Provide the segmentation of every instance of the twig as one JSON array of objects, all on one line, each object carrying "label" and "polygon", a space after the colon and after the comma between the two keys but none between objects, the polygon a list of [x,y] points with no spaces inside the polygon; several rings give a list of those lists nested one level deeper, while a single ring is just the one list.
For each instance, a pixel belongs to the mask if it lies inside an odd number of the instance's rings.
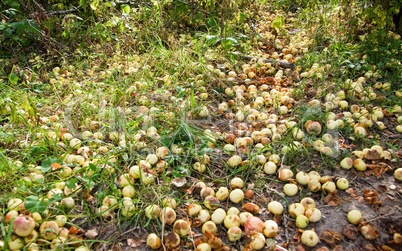
[{"label": "twig", "polygon": [[377,220],[391,215],[396,213],[396,211],[395,211],[391,212],[391,213],[380,216],[377,217],[366,221],[364,222],[368,223],[366,222],[371,222]]}]

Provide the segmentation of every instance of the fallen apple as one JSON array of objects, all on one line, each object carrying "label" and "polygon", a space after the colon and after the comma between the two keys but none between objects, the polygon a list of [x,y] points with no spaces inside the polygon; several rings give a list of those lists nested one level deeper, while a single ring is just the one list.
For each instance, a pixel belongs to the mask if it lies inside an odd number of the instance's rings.
[{"label": "fallen apple", "polygon": [[310,180],[310,179],[309,175],[302,171],[301,171],[296,174],[296,181],[301,185],[307,185]]},{"label": "fallen apple", "polygon": [[235,204],[240,202],[243,201],[244,197],[244,193],[243,191],[239,189],[234,189],[236,190],[231,191],[229,197],[232,202],[235,203]]},{"label": "fallen apple", "polygon": [[179,235],[179,236],[183,237],[187,236],[190,232],[191,228],[189,227],[191,227],[189,222],[185,220],[176,220],[174,224],[173,225],[173,231]]},{"label": "fallen apple", "polygon": [[225,216],[226,218],[226,213],[224,209],[220,208],[217,209],[213,212],[211,216],[211,220],[216,224],[221,224],[224,220]]},{"label": "fallen apple", "polygon": [[40,226],[40,230],[41,236],[47,240],[51,240],[57,238],[57,233],[58,235],[59,228],[58,224],[54,221],[44,221]]},{"label": "fallen apple", "polygon": [[276,222],[272,220],[268,220],[264,222],[263,227],[263,234],[268,238],[272,238],[276,236],[279,230],[278,226]]},{"label": "fallen apple", "polygon": [[394,175],[395,179],[399,180],[397,181],[402,181],[402,168],[399,168],[394,171]]},{"label": "fallen apple", "polygon": [[211,251],[211,246],[207,243],[202,243],[200,244],[196,247],[196,251]]},{"label": "fallen apple", "polygon": [[321,124],[319,122],[315,121],[311,121],[307,122],[306,126],[306,130],[308,134],[312,135],[317,136],[321,133],[322,129]]},{"label": "fallen apple", "polygon": [[319,241],[319,237],[318,236],[315,232],[316,231],[310,230],[306,230],[302,233],[301,238],[301,240],[303,244],[309,247],[313,247],[317,245]]},{"label": "fallen apple", "polygon": [[289,184],[285,184],[283,188],[284,192],[287,196],[293,196],[297,194],[298,190],[298,189],[297,185],[292,183],[287,183]]},{"label": "fallen apple", "polygon": [[227,235],[229,240],[230,241],[234,242],[240,239],[241,239],[242,235],[242,231],[239,227],[235,226],[233,226],[227,231]]},{"label": "fallen apple", "polygon": [[301,214],[296,217],[296,226],[299,228],[304,228],[308,226],[309,222],[308,218],[304,215]]},{"label": "fallen apple", "polygon": [[176,213],[173,208],[168,207],[164,207],[166,208],[163,208],[161,213],[159,217],[162,223],[170,225],[174,223],[176,220]]},{"label": "fallen apple", "polygon": [[347,179],[342,177],[343,178],[339,178],[336,183],[338,189],[342,190],[346,190],[349,186],[349,183]]},{"label": "fallen apple", "polygon": [[265,236],[261,233],[255,233],[251,235],[249,244],[250,244],[253,249],[254,250],[258,250],[262,249],[265,245]]},{"label": "fallen apple", "polygon": [[306,210],[304,214],[308,219],[311,222],[318,222],[321,218],[322,215],[320,210],[316,208],[310,208]]},{"label": "fallen apple", "polygon": [[207,231],[210,233],[215,233],[217,232],[217,228],[215,223],[212,221],[208,221],[204,223],[202,227],[202,233],[205,233]]},{"label": "fallen apple", "polygon": [[264,227],[263,223],[264,224],[260,218],[253,216],[246,218],[246,220],[244,226],[245,233],[248,234],[252,232],[253,231],[260,233],[262,233]]},{"label": "fallen apple", "polygon": [[289,213],[290,217],[295,218],[299,215],[300,215],[304,214],[306,209],[305,208],[301,203],[294,203],[289,206]]},{"label": "fallen apple", "polygon": [[340,163],[340,166],[344,169],[351,169],[353,166],[353,159],[349,157],[344,158]]},{"label": "fallen apple", "polygon": [[207,222],[210,218],[210,213],[206,210],[203,209],[201,210],[200,211],[197,218],[202,222],[200,223],[203,223]]},{"label": "fallen apple", "polygon": [[14,220],[13,227],[13,231],[19,236],[24,237],[30,235],[33,230],[34,230],[35,226],[35,221],[32,217],[23,215],[20,216],[19,216]]},{"label": "fallen apple", "polygon": [[315,201],[311,198],[310,197],[306,197],[304,198],[299,202],[301,203],[306,210],[310,208],[315,208],[316,206],[316,205]]},{"label": "fallen apple", "polygon": [[224,226],[228,229],[232,227],[233,226],[235,226],[240,227],[240,223],[241,221],[239,216],[234,214],[228,214],[224,219]]},{"label": "fallen apple", "polygon": [[350,212],[349,210],[347,217],[349,222],[352,224],[356,225],[360,224],[363,220],[363,218],[360,212],[361,211],[355,210],[351,210]]},{"label": "fallen apple", "polygon": [[282,204],[276,201],[273,201],[268,204],[268,210],[273,214],[277,215],[282,214],[284,209],[283,208]]},{"label": "fallen apple", "polygon": [[237,177],[233,178],[230,182],[231,188],[234,189],[239,188],[243,188],[244,184],[243,180],[240,178]]}]

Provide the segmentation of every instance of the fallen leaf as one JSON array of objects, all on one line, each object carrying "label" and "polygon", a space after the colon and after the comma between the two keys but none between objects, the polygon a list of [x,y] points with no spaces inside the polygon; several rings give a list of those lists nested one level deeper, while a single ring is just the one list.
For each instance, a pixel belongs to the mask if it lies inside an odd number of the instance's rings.
[{"label": "fallen leaf", "polygon": [[332,247],[337,245],[342,239],[341,235],[337,232],[329,230],[325,230],[327,231],[323,231],[320,235],[320,240],[326,244]]},{"label": "fallen leaf", "polygon": [[87,238],[91,239],[95,239],[95,238],[98,234],[97,230],[95,229],[91,229],[87,231],[85,235]]},{"label": "fallen leaf", "polygon": [[367,152],[365,156],[365,159],[370,160],[379,160],[381,157],[377,150],[371,150],[367,151]]},{"label": "fallen leaf", "polygon": [[144,242],[145,244],[145,240],[141,239],[128,238],[127,240],[127,244],[131,247],[135,248],[141,246]]},{"label": "fallen leaf", "polygon": [[51,165],[53,171],[63,168],[62,167],[58,162],[57,164],[57,162],[52,164]]},{"label": "fallen leaf", "polygon": [[171,183],[176,187],[180,187],[184,186],[187,182],[186,178],[184,177],[182,178],[174,178]]},{"label": "fallen leaf", "polygon": [[353,240],[353,241],[357,239],[358,233],[357,229],[354,225],[348,224],[350,225],[345,226],[342,232],[342,233],[347,239],[352,240]]},{"label": "fallen leaf", "polygon": [[336,206],[340,204],[341,204],[341,199],[336,195],[338,194],[332,193],[328,194],[328,195],[324,197],[323,201],[327,204],[331,206]]}]

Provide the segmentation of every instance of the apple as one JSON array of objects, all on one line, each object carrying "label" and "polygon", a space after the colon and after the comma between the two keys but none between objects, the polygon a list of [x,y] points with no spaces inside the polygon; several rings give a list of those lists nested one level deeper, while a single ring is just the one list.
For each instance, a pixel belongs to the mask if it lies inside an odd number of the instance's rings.
[{"label": "apple", "polygon": [[243,191],[239,189],[236,189],[231,192],[230,193],[229,197],[232,202],[235,203],[235,204],[240,202],[243,201],[244,197],[244,193]]},{"label": "apple", "polygon": [[254,216],[249,212],[243,212],[239,214],[240,221],[240,225],[243,226],[244,226],[245,223],[248,218]]},{"label": "apple", "polygon": [[394,175],[395,179],[399,180],[397,181],[402,181],[402,168],[399,168],[394,171]]},{"label": "apple", "polygon": [[285,194],[288,196],[293,196],[297,194],[298,190],[298,189],[297,185],[292,183],[287,183],[289,184],[285,184],[283,189]]},{"label": "apple", "polygon": [[16,211],[20,210],[22,205],[23,205],[23,201],[21,199],[17,198],[14,198],[10,200],[7,204],[8,211],[9,210],[18,210]]},{"label": "apple", "polygon": [[299,228],[303,228],[308,227],[306,226],[310,223],[309,222],[308,218],[304,215],[301,214],[296,217],[296,226]]},{"label": "apple", "polygon": [[284,168],[279,171],[278,178],[282,181],[286,181],[291,178],[293,177],[293,173],[290,169]]},{"label": "apple", "polygon": [[316,206],[316,205],[315,201],[311,198],[310,197],[306,197],[304,198],[299,202],[301,203],[306,210],[310,208],[315,208]]},{"label": "apple", "polygon": [[240,213],[239,209],[236,208],[236,207],[232,207],[227,210],[227,215],[234,214],[235,215],[239,215]]},{"label": "apple", "polygon": [[310,179],[309,175],[302,171],[301,171],[296,174],[296,181],[301,185],[307,185],[310,180]]},{"label": "apple", "polygon": [[6,222],[4,223],[9,223],[11,222],[13,218],[17,218],[19,214],[18,211],[14,210],[9,211],[6,215],[4,220]]},{"label": "apple", "polygon": [[22,239],[16,235],[12,234],[10,237],[8,242],[8,246],[9,250],[21,250],[23,248],[24,244]]},{"label": "apple", "polygon": [[73,198],[71,197],[66,197],[62,199],[60,205],[65,208],[67,209],[71,209],[74,208],[75,204],[75,202]]},{"label": "apple", "polygon": [[367,167],[364,161],[363,160],[358,158],[359,159],[355,159],[353,163],[353,165],[357,171],[365,171]]},{"label": "apple", "polygon": [[177,203],[175,199],[170,197],[167,197],[163,199],[163,203],[162,201],[163,206],[168,207],[172,207],[170,208],[176,209],[177,205]]},{"label": "apple", "polygon": [[202,227],[202,233],[205,233],[207,231],[212,234],[217,232],[217,228],[215,223],[212,221],[208,221],[204,223]]},{"label": "apple", "polygon": [[[150,205],[146,207],[144,211],[145,211],[145,216],[149,219],[155,219],[160,217],[161,211],[160,207],[159,206],[154,204],[155,205]],[[201,209],[201,206],[200,207]]]},{"label": "apple", "polygon": [[224,218],[224,222],[223,222],[225,227],[228,229],[232,227],[233,226],[235,226],[240,227],[240,223],[241,221],[239,216],[234,214],[230,214],[228,215]]},{"label": "apple", "polygon": [[235,226],[233,226],[227,231],[227,235],[229,240],[230,241],[234,242],[240,239],[241,239],[242,235],[242,231],[239,227]]},{"label": "apple", "polygon": [[243,180],[240,178],[237,177],[233,178],[230,182],[231,188],[234,189],[239,188],[243,188],[244,184]]},{"label": "apple", "polygon": [[200,211],[197,218],[203,223],[207,222],[210,218],[210,213],[206,210],[203,209],[201,210]]},{"label": "apple", "polygon": [[220,204],[220,202],[216,197],[212,196],[207,196],[204,200],[204,206],[211,210],[214,210],[218,208]]},{"label": "apple", "polygon": [[349,186],[349,183],[347,179],[342,177],[343,178],[339,178],[336,183],[338,189],[342,190],[346,190]]},{"label": "apple", "polygon": [[51,240],[57,238],[57,236],[59,229],[57,222],[53,221],[44,221],[40,226],[40,230],[41,236],[47,240]]},{"label": "apple", "polygon": [[233,155],[228,161],[229,166],[231,166],[233,168],[237,166],[241,163],[242,160],[240,156],[236,155]]},{"label": "apple", "polygon": [[355,210],[351,210],[350,212],[349,210],[347,217],[349,222],[352,224],[356,225],[360,224],[363,220],[363,218],[360,212],[361,211]]},{"label": "apple", "polygon": [[252,234],[250,239],[251,239],[250,243],[249,243],[253,249],[254,250],[258,250],[262,249],[265,245],[265,236],[261,233],[255,233],[253,234]]},{"label": "apple", "polygon": [[321,186],[320,182],[314,179],[311,179],[308,183],[308,187],[311,192],[317,192],[321,190]]},{"label": "apple", "polygon": [[283,213],[283,208],[282,204],[276,201],[273,201],[268,204],[268,210],[273,214],[278,215]]},{"label": "apple", "polygon": [[179,236],[184,237],[188,235],[190,233],[191,227],[189,222],[184,220],[176,220],[173,226],[173,231],[179,235]]},{"label": "apple", "polygon": [[292,218],[296,218],[299,214],[300,215],[304,214],[306,209],[305,208],[301,203],[294,203],[289,206],[289,214]]},{"label": "apple", "polygon": [[335,183],[331,181],[328,181],[322,185],[322,190],[328,193],[332,193],[336,192],[336,187]]},{"label": "apple", "polygon": [[344,169],[351,169],[353,166],[353,159],[349,157],[344,158],[340,163],[340,166]]},{"label": "apple", "polygon": [[199,244],[196,248],[196,251],[210,251],[212,250],[210,245],[207,243],[203,243]]},{"label": "apple", "polygon": [[214,196],[215,194],[214,190],[210,187],[204,187],[206,188],[202,188],[200,194],[201,198],[204,199],[208,196]]},{"label": "apple", "polygon": [[313,247],[317,245],[319,241],[319,237],[318,236],[315,232],[316,231],[309,230],[307,230],[302,233],[301,240],[303,244],[309,247]]},{"label": "apple", "polygon": [[221,224],[224,220],[225,216],[226,218],[226,213],[224,209],[220,208],[217,209],[213,212],[211,216],[211,220],[216,224]]},{"label": "apple", "polygon": [[195,204],[190,204],[187,208],[187,212],[190,217],[194,217],[197,216],[202,209],[203,208],[199,205]]},{"label": "apple", "polygon": [[319,122],[315,121],[311,121],[307,122],[306,126],[306,130],[308,134],[312,135],[317,136],[321,133],[322,129],[321,124]]},{"label": "apple", "polygon": [[33,230],[29,235],[24,237],[24,243],[27,244],[34,242],[38,237],[39,235],[37,231],[35,230]]},{"label": "apple", "polygon": [[320,210],[316,208],[310,208],[306,210],[304,214],[308,219],[311,222],[318,222],[321,218],[322,215]]},{"label": "apple", "polygon": [[35,227],[35,221],[32,217],[23,215],[19,216],[14,220],[13,227],[14,233],[21,237],[29,236],[34,229]]},{"label": "apple", "polygon": [[264,224],[260,218],[253,216],[247,218],[244,225],[244,229],[246,234],[250,233],[253,231],[257,232],[262,233],[264,227],[263,223]]},{"label": "apple", "polygon": [[264,172],[269,175],[277,173],[276,172],[277,166],[274,162],[270,161],[269,161],[265,163],[264,168]]},{"label": "apple", "polygon": [[176,220],[176,213],[173,209],[169,207],[165,207],[162,211],[159,218],[160,218],[161,222],[169,225],[173,224]]},{"label": "apple", "polygon": [[263,227],[263,234],[268,238],[272,238],[276,236],[279,230],[278,226],[276,222],[272,220],[268,220],[264,222]]}]

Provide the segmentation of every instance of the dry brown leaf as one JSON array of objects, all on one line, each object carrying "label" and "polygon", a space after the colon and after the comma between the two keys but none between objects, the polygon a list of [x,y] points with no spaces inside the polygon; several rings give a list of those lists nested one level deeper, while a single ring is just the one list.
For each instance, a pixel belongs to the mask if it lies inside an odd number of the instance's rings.
[{"label": "dry brown leaf", "polygon": [[323,231],[320,235],[320,240],[326,244],[332,247],[337,245],[342,239],[341,235],[337,232],[329,230],[325,230],[327,231]]},{"label": "dry brown leaf", "polygon": [[98,234],[97,230],[95,229],[91,229],[87,231],[85,235],[88,239],[95,239]]},{"label": "dry brown leaf", "polygon": [[370,160],[379,160],[381,157],[377,150],[371,150],[367,151],[367,152],[365,156],[365,159]]},{"label": "dry brown leaf", "polygon": [[171,183],[176,187],[183,187],[187,182],[186,178],[184,177],[182,178],[174,178]]},{"label": "dry brown leaf", "polygon": [[357,239],[358,235],[358,233],[357,229],[354,225],[348,224],[350,225],[345,226],[342,233],[347,239],[352,240],[353,240],[353,241]]},{"label": "dry brown leaf", "polygon": [[141,246],[144,242],[145,244],[145,240],[141,239],[128,238],[127,240],[127,244],[131,247],[135,248]]},{"label": "dry brown leaf", "polygon": [[341,204],[341,199],[336,195],[338,194],[332,193],[328,194],[328,195],[324,197],[323,201],[327,204],[331,206],[339,206],[337,205]]}]

